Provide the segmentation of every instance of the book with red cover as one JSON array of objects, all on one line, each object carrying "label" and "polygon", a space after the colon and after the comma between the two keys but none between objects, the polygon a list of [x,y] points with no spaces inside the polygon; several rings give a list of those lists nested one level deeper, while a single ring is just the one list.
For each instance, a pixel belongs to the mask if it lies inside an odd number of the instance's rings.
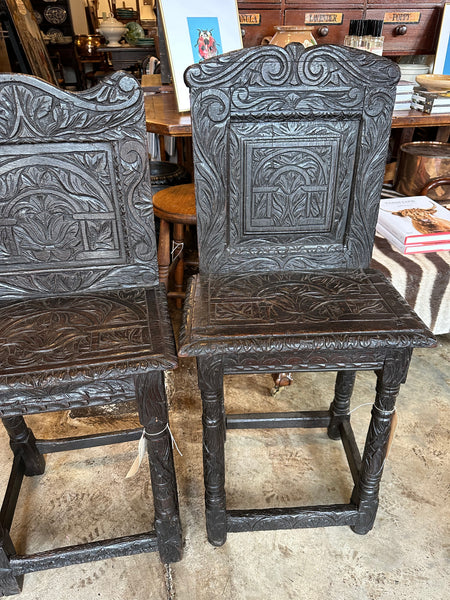
[{"label": "book with red cover", "polygon": [[381,200],[377,226],[377,230],[381,228],[392,236],[403,246],[408,246],[412,244],[436,244],[442,242],[450,242],[450,211],[427,196],[411,196],[407,197],[386,198]]},{"label": "book with red cover", "polygon": [[443,241],[435,243],[411,244],[403,244],[397,239],[387,230],[383,227],[377,224],[377,232],[393,245],[397,249],[404,254],[426,253],[439,251],[450,250],[450,241]]}]

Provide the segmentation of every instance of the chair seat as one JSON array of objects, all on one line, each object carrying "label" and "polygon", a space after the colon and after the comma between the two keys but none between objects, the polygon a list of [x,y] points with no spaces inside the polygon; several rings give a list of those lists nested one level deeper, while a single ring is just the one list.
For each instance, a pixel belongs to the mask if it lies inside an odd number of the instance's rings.
[{"label": "chair seat", "polygon": [[188,225],[192,225],[196,224],[195,188],[193,183],[189,183],[166,188],[153,195],[153,202],[154,212],[156,216],[169,222],[180,223]]},{"label": "chair seat", "polygon": [[[0,348],[0,389],[10,386],[12,395],[20,384],[29,385],[38,382],[40,387],[64,381],[82,382],[93,378],[110,376],[132,371],[136,373],[157,369],[170,369],[176,366],[175,348],[163,328],[169,322],[163,293],[159,287],[126,289],[118,291],[92,292],[73,296],[18,300],[0,303],[0,321],[2,326]],[[5,399],[2,392],[1,409]]]},{"label": "chair seat", "polygon": [[192,356],[233,353],[272,352],[279,350],[318,350],[322,348],[355,349],[390,347],[432,346],[436,343],[429,335],[429,331],[382,274],[373,269],[348,272],[324,272],[320,273],[296,272],[265,272],[249,274],[197,275],[192,278],[186,301],[186,322],[180,337],[179,356]]}]

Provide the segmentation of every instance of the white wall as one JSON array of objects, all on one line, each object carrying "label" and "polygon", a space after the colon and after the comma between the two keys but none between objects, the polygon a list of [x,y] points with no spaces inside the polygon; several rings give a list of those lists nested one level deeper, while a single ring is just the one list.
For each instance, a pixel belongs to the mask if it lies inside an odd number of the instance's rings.
[{"label": "white wall", "polygon": [[75,35],[84,35],[88,34],[88,28],[85,9],[85,4],[84,0],[69,0],[69,2],[72,20],[74,32]]}]

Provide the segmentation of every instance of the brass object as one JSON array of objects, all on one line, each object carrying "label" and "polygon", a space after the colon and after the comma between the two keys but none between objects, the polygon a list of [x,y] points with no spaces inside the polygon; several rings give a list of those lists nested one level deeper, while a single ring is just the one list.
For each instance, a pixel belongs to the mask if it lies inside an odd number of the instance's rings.
[{"label": "brass object", "polygon": [[[450,172],[450,143],[425,141],[423,142],[411,142],[403,144],[400,148],[400,154],[395,183],[395,190],[408,196],[420,195],[422,190],[427,183],[436,178],[449,176]],[[427,195],[437,200],[446,200],[450,199],[449,186],[443,186],[435,189]]]},{"label": "brass object", "polygon": [[75,45],[77,49],[80,56],[84,57],[89,56],[93,56],[97,55],[97,48],[105,41],[102,35],[92,34],[94,35],[75,35]]},{"label": "brass object", "polygon": [[318,44],[312,34],[313,27],[299,26],[293,25],[291,26],[283,25],[281,26],[275,26],[276,33],[274,35],[270,40],[270,44],[283,47],[292,42],[297,42],[302,43],[306,48]]}]

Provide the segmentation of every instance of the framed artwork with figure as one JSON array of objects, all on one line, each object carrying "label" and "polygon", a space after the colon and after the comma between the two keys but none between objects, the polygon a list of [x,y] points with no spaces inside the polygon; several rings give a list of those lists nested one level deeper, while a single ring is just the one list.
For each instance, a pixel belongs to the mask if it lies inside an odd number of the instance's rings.
[{"label": "framed artwork with figure", "polygon": [[190,110],[189,93],[183,78],[185,69],[192,64],[199,62],[216,55],[242,48],[242,41],[237,4],[236,0],[210,0],[206,2],[202,0],[158,0],[159,15],[162,21],[172,77],[177,100],[178,110],[181,112]]}]

